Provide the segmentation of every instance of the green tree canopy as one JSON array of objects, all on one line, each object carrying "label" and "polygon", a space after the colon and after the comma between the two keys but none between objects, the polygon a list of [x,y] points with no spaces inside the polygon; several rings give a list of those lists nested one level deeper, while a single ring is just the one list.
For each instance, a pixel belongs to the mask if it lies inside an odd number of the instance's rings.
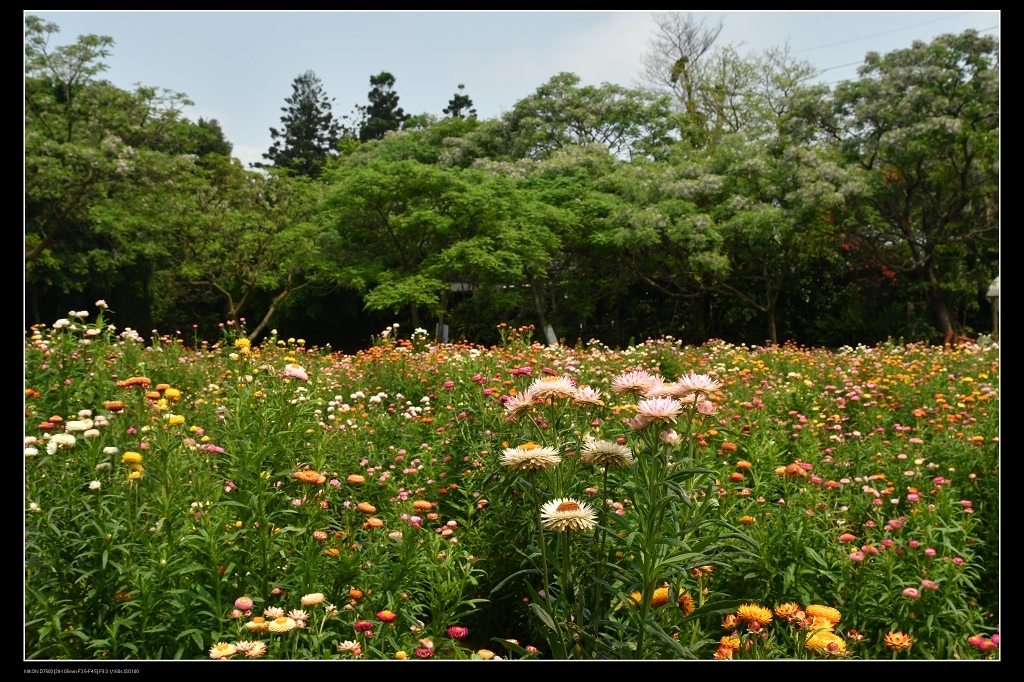
[{"label": "green tree canopy", "polygon": [[364,142],[383,138],[387,132],[400,130],[409,117],[402,108],[398,106],[399,97],[394,88],[396,78],[388,72],[382,72],[370,78],[371,89],[368,94],[369,104],[357,107],[363,117],[359,127],[359,139]]},{"label": "green tree canopy", "polygon": [[48,42],[60,28],[30,15],[25,21],[25,241],[26,283],[33,301],[41,291],[80,292],[87,286],[124,287],[123,276],[138,265],[144,266],[137,276],[144,277],[145,264],[160,258],[164,242],[162,217],[172,210],[175,180],[193,171],[197,158],[185,145],[188,132],[197,128],[182,118],[180,109],[191,103],[181,94],[141,85],[129,93],[95,77],[106,68],[101,60],[109,54],[114,40],[101,36],[80,36],[74,44],[51,48]]},{"label": "green tree canopy", "polygon": [[308,70],[293,80],[291,96],[285,99],[287,106],[281,108],[284,114],[281,118],[282,129],[270,128],[273,145],[263,156],[276,168],[301,176],[317,178],[323,166],[331,156],[337,153],[337,145],[341,132],[340,126],[334,119],[332,111],[332,100],[326,95],[321,81],[312,70]]},{"label": "green tree canopy", "polygon": [[447,116],[460,119],[470,117],[475,117],[477,113],[473,105],[473,101],[465,92],[465,85],[460,83],[458,86],[458,90],[449,101],[447,106],[442,112]]},{"label": "green tree canopy", "polygon": [[998,272],[999,197],[999,72],[997,39],[969,31],[959,35],[943,35],[927,44],[917,40],[911,48],[893,51],[884,56],[869,52],[856,80],[838,84],[834,98],[838,138],[848,159],[867,172],[872,190],[866,203],[867,210],[853,235],[890,269],[907,277],[931,306],[938,331],[947,335],[960,332],[960,314],[977,303],[979,295]]}]

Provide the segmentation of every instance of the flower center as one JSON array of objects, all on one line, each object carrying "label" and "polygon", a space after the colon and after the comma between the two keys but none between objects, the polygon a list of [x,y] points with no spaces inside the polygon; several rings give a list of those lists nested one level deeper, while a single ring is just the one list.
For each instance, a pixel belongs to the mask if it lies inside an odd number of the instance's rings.
[{"label": "flower center", "polygon": [[581,508],[576,502],[570,501],[566,501],[559,504],[557,508],[557,512],[572,512],[577,511]]},{"label": "flower center", "polygon": [[531,441],[524,444],[519,447],[520,450],[528,450],[539,449],[541,446]]}]

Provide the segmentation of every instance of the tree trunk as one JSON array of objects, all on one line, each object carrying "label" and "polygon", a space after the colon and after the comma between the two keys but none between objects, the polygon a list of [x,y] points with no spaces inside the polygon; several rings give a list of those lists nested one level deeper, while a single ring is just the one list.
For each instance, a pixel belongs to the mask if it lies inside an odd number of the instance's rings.
[{"label": "tree trunk", "polygon": [[769,305],[765,314],[770,344],[773,345],[777,345],[778,339],[776,324],[775,308],[774,305]]},{"label": "tree trunk", "polygon": [[267,325],[280,304],[289,294],[306,286],[306,283],[292,288],[287,288],[274,298],[266,313],[253,331],[246,337],[251,341],[255,341],[258,336]]},{"label": "tree trunk", "polygon": [[441,297],[439,317],[435,334],[435,342],[441,342],[445,341],[443,334],[445,315],[448,299],[448,289],[442,292]]},{"label": "tree trunk", "polygon": [[946,301],[937,278],[933,269],[929,266],[927,270],[927,274],[929,287],[929,299],[934,313],[939,326],[939,330],[947,340],[956,335]]},{"label": "tree trunk", "polygon": [[536,280],[531,277],[530,282],[531,291],[533,296],[536,311],[541,327],[546,339],[547,343],[552,346],[558,345],[558,340],[553,329],[548,323],[547,319],[544,312]]}]

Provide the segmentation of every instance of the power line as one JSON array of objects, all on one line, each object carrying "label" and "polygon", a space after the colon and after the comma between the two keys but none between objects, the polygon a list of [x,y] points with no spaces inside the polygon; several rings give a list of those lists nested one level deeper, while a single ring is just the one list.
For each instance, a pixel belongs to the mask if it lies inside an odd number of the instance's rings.
[{"label": "power line", "polygon": [[968,14],[968,12],[961,13],[939,18],[913,25],[881,32],[870,35],[810,48],[806,48],[792,51],[795,53],[827,48],[859,41],[915,28],[937,22],[959,17]]},{"label": "power line", "polygon": [[[862,59],[861,61],[847,63],[818,69],[817,75],[813,77],[817,77],[828,71],[845,68],[853,66],[860,66],[864,63]],[[983,33],[998,29],[999,25],[993,26],[982,29],[977,29],[978,33]],[[834,85],[840,81],[833,81],[835,82],[827,83],[827,85]]]}]

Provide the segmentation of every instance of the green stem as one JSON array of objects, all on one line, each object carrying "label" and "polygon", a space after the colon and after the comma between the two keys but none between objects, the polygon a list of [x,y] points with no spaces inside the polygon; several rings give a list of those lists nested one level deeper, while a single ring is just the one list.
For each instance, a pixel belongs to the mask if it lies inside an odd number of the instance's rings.
[{"label": "green stem", "polygon": [[539,534],[539,541],[541,552],[544,590],[544,606],[546,611],[551,615],[563,654],[565,654],[565,643],[558,623],[558,619],[551,613],[551,595],[546,554],[546,542],[544,536],[544,528],[541,513],[541,508],[540,493],[536,485],[536,476],[534,470],[530,470],[530,482],[534,492],[536,507],[536,512]]}]

